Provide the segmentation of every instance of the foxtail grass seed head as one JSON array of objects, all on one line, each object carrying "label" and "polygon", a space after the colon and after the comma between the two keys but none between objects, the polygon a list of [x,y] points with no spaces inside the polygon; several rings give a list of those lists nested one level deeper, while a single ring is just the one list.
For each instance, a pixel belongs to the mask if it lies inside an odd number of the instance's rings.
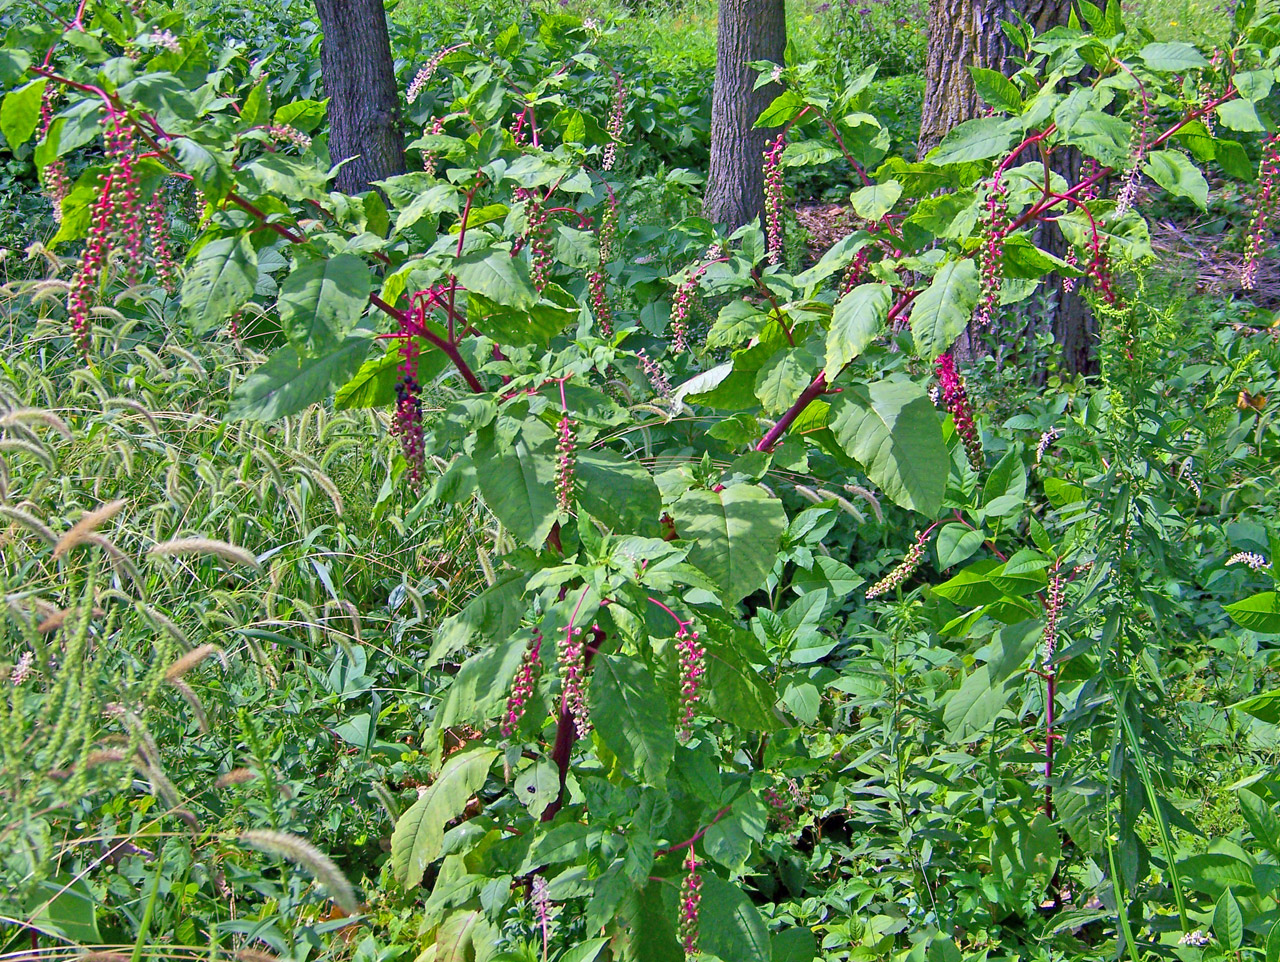
[{"label": "foxtail grass seed head", "polygon": [[353,887],[333,861],[307,840],[295,835],[269,830],[254,830],[241,833],[239,842],[269,854],[277,855],[305,869],[323,886],[336,904],[349,914],[355,914],[359,908]]},{"label": "foxtail grass seed head", "polygon": [[928,537],[928,532],[921,533],[917,532],[916,540],[900,563],[891,570],[883,579],[872,586],[866,593],[867,600],[872,600],[897,589],[916,571],[922,562]]},{"label": "foxtail grass seed head", "polygon": [[228,562],[260,570],[261,566],[252,553],[238,546],[219,540],[193,537],[170,540],[153,546],[147,553],[149,557],[169,557],[193,555],[212,555]]},{"label": "foxtail grass seed head", "polygon": [[89,536],[99,527],[116,516],[127,503],[127,499],[117,499],[83,515],[77,523],[59,538],[54,548],[53,555],[55,559],[63,556],[75,547],[89,540]]}]

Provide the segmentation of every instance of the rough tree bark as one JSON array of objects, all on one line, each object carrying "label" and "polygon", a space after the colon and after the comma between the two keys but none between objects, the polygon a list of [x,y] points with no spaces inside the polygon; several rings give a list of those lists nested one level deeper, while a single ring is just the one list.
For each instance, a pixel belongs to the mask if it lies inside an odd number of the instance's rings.
[{"label": "rough tree bark", "polygon": [[[1001,20],[1015,21],[1019,14],[1039,32],[1067,22],[1071,4],[1065,0],[932,0],[929,21],[929,44],[926,71],[926,87],[918,149],[920,157],[936,146],[953,127],[978,115],[983,108],[967,67],[978,66],[1010,75],[1013,49],[999,25]],[[1060,363],[1067,373],[1087,373],[1093,369],[1096,325],[1078,291],[1068,293],[1058,290],[1048,323],[1059,352]],[[1067,246],[1058,228],[1048,225],[1036,242],[1054,255],[1063,256]],[[1077,151],[1061,151],[1052,164],[1057,172],[1073,178],[1081,160]],[[957,354],[970,359],[976,340],[967,330],[957,345]]]},{"label": "rough tree bark", "polygon": [[335,186],[345,193],[358,193],[369,189],[371,182],[405,172],[403,132],[400,127],[399,101],[383,0],[315,0],[322,28],[321,66],[330,120],[329,150],[333,164],[347,161],[338,172]]},{"label": "rough tree bark", "polygon": [[755,60],[783,64],[786,45],[785,0],[720,0],[717,39],[717,60],[712,104],[711,141],[708,182],[704,200],[704,215],[714,221],[725,222],[732,230],[764,214],[763,155],[769,131],[752,129],[753,122],[781,91],[780,85],[770,83],[753,91],[757,73],[748,65]]}]

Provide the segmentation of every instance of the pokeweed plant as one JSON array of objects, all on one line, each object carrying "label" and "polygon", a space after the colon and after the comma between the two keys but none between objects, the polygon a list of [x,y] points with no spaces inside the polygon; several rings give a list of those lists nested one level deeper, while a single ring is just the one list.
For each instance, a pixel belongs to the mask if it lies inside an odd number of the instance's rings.
[{"label": "pokeweed plant", "polygon": [[[826,506],[787,515],[778,486],[844,485],[921,517],[915,545],[871,595],[899,589],[935,534],[957,561],[986,545],[1001,553],[971,576],[982,616],[1005,622],[981,687],[969,677],[947,705],[990,704],[997,673],[1031,665],[1054,687],[1066,601],[1077,581],[1100,591],[1103,566],[1055,547],[1027,516],[1017,452],[992,464],[949,349],[959,335],[1054,277],[1082,285],[1126,353],[1140,347],[1121,261],[1151,256],[1146,222],[1132,203],[1138,177],[1204,206],[1207,164],[1244,181],[1256,176],[1240,136],[1269,130],[1266,105],[1280,59],[1276,18],[1240,4],[1231,48],[1214,63],[1193,47],[1125,30],[1115,3],[1038,37],[1017,24],[1005,28],[1026,59],[1013,78],[973,71],[991,115],[962,124],[922,160],[887,157],[888,134],[868,111],[870,71],[833,96],[811,89],[813,65],[766,66],[786,88],[757,123],[783,129],[767,152],[771,218],[724,237],[693,219],[673,231],[685,260],[660,273],[672,244],[623,224],[610,168],[628,134],[618,106],[627,83],[591,52],[591,32],[564,14],[449,43],[416,73],[409,97],[433,91],[432,112],[408,150],[423,166],[354,198],[330,191],[319,100],[274,104],[269,76],[181,35],[176,14],[107,3],[10,30],[0,79],[11,85],[0,119],[10,145],[37,139],[33,156],[60,197],[59,243],[88,239],[68,308],[70,335],[93,365],[93,307],[115,270],[127,280],[143,259],[137,213],[170,177],[193,183],[204,208],[173,310],[191,337],[210,336],[251,305],[275,311],[283,344],[235,390],[229,417],[268,421],[331,398],[337,407],[393,407],[404,484],[426,486],[428,458],[446,467],[423,495],[442,505],[479,499],[498,522],[488,588],[436,631],[423,671],[471,650],[426,726],[435,777],[396,822],[387,882],[411,891],[433,879],[420,924],[436,956],[518,942],[547,951],[552,932],[582,960],[606,946],[620,959],[675,959],[701,952],[730,961],[812,955],[807,932],[768,926],[748,896],[729,882],[759,859],[769,791],[778,794],[769,737],[787,723],[814,724],[821,693],[836,681],[819,626],[860,583],[850,566],[820,551]],[[798,274],[780,264],[783,172],[841,159],[861,178],[851,202],[863,225]],[[1013,813],[1000,843],[1007,861],[1053,831],[1053,692],[1045,698],[1045,799]],[[102,141],[105,151],[68,189],[56,176],[62,156]],[[1033,900],[1053,878],[1043,865],[1013,876],[1012,901]],[[1035,229],[1051,221],[1069,239],[1067,259],[1037,247]],[[426,384],[455,392],[438,419],[423,419]],[[610,107],[604,122],[572,104],[584,89]],[[523,932],[504,928],[515,900],[532,909]],[[1058,172],[1055,161],[1071,150],[1087,158],[1081,171]],[[1136,732],[1121,728],[1130,757],[1141,759]],[[474,735],[446,757],[446,734]],[[569,901],[581,912],[555,919],[550,906]],[[925,385],[937,372],[941,413]],[[61,97],[40,119],[50,88]]]}]

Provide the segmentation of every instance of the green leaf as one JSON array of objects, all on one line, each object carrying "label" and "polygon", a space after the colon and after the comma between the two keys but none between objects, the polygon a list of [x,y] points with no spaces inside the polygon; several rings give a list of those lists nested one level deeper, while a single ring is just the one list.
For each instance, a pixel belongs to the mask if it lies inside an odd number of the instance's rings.
[{"label": "green leaf", "polygon": [[983,160],[1001,155],[1012,148],[1018,127],[1007,120],[989,117],[965,121],[951,130],[939,145],[924,158],[926,162],[941,166]]},{"label": "green leaf", "polygon": [[933,405],[922,388],[912,382],[884,380],[867,386],[857,385],[841,393],[832,405],[832,428],[843,449],[862,465],[869,478],[897,504],[931,517],[941,508],[951,458],[942,438],[941,423]]},{"label": "green leaf", "polygon": [[203,335],[220,327],[227,318],[242,307],[253,294],[258,276],[256,257],[247,235],[214,239],[199,250],[194,261],[186,271],[181,288],[182,312],[196,335]]},{"label": "green leaf", "polygon": [[1234,952],[1240,949],[1243,941],[1244,925],[1240,907],[1230,888],[1227,888],[1218,899],[1213,912],[1212,923],[1214,933],[1219,943],[1229,951]]},{"label": "green leaf", "polygon": [[1241,811],[1256,840],[1276,855],[1280,857],[1280,821],[1272,809],[1263,798],[1251,791],[1245,789],[1240,791],[1239,798]]},{"label": "green leaf", "polygon": [[1216,111],[1222,124],[1230,129],[1243,132],[1261,132],[1265,129],[1252,103],[1243,99],[1234,99],[1218,106]]},{"label": "green leaf", "polygon": [[333,394],[337,387],[349,381],[365,359],[373,340],[366,334],[357,334],[348,337],[332,351],[315,358],[301,358],[291,345],[281,348],[272,355],[234,390],[226,417],[231,420],[274,420],[297,412],[311,404],[321,402]]},{"label": "green leaf", "polygon": [[0,104],[0,129],[11,151],[15,151],[33,135],[39,123],[43,94],[48,81],[44,78],[40,78],[8,93]]},{"label": "green leaf", "polygon": [[761,114],[753,125],[753,129],[777,127],[790,123],[801,110],[806,106],[805,102],[798,94],[791,90],[783,90]]},{"label": "green leaf", "polygon": [[281,105],[275,112],[274,119],[276,123],[291,126],[305,133],[310,133],[319,127],[324,120],[328,99],[319,101],[313,100],[299,100]]},{"label": "green leaf", "polygon": [[988,666],[984,665],[979,667],[965,678],[960,687],[949,698],[944,709],[943,720],[952,743],[962,742],[987,732],[995,718],[1003,709],[1008,699],[1003,683],[992,683]]},{"label": "green leaf", "polygon": [[189,138],[179,137],[169,143],[169,149],[175,154],[183,169],[191,175],[196,185],[205,195],[205,199],[211,203],[219,203],[231,189],[234,180],[228,155],[220,151],[216,154],[205,146]]},{"label": "green leaf", "polygon": [[873,222],[881,220],[893,207],[901,196],[903,191],[902,185],[897,180],[889,180],[882,183],[870,185],[853,192],[850,198],[850,202],[858,216]]},{"label": "green leaf", "polygon": [[1270,725],[1280,724],[1280,688],[1253,695],[1227,707],[1242,711]]},{"label": "green leaf", "polygon": [[693,542],[687,559],[714,581],[725,604],[734,604],[760,586],[771,569],[787,522],[782,504],[755,485],[737,484],[718,491],[689,490],[672,506],[671,511],[680,539]]},{"label": "green leaf", "polygon": [[995,559],[986,559],[970,565],[942,584],[934,586],[931,590],[935,594],[961,607],[967,608],[994,602],[1002,598],[1002,592],[986,577],[990,572],[1000,567],[1001,563]]},{"label": "green leaf", "polygon": [[253,87],[245,98],[239,116],[241,122],[246,126],[251,127],[259,125],[269,112],[271,97],[268,81],[265,77]]},{"label": "green leaf", "polygon": [[970,66],[969,70],[972,77],[976,91],[983,101],[993,107],[1014,114],[1022,113],[1024,105],[1022,97],[1017,87],[1000,72],[985,68]]},{"label": "green leaf", "polygon": [[948,261],[939,270],[926,290],[917,297],[912,307],[910,321],[916,351],[922,357],[932,360],[946,351],[967,325],[978,302],[981,290],[978,268],[972,258]]},{"label": "green leaf", "polygon": [[815,935],[810,929],[798,926],[781,930],[773,935],[773,962],[812,962],[817,956],[817,943]]},{"label": "green leaf", "polygon": [[1096,159],[1109,166],[1122,168],[1127,162],[1132,131],[1131,125],[1116,117],[1099,110],[1086,110],[1072,120],[1069,127],[1062,129],[1068,143],[1078,148],[1087,155]]},{"label": "green leaf", "polygon": [[526,606],[520,603],[529,576],[523,572],[507,573],[499,580],[472,599],[461,611],[440,623],[425,661],[418,668],[424,671],[438,665],[443,658],[472,644],[478,637],[491,644],[506,640],[519,625]]},{"label": "green leaf", "polygon": [[973,529],[958,523],[944,525],[939,531],[936,543],[939,567],[945,569],[964,561],[973,555],[984,542],[986,536],[983,531]]},{"label": "green leaf", "polygon": [[772,943],[768,929],[756,908],[740,887],[724,881],[708,871],[702,875],[701,901],[699,911],[699,949],[726,962],[772,962]]},{"label": "green leaf", "polygon": [[641,661],[633,657],[601,654],[593,662],[590,688],[591,720],[600,736],[625,769],[635,777],[643,776],[643,781],[661,790],[665,788],[666,774],[674,757],[675,731],[668,717],[667,703],[652,677]]},{"label": "green leaf", "polygon": [[445,212],[458,213],[458,197],[456,188],[450,185],[440,184],[431,186],[415,194],[409,204],[399,211],[394,230],[398,234],[406,230],[427,216],[440,214]]},{"label": "green leaf", "polygon": [[396,823],[391,842],[392,867],[396,878],[406,889],[416,887],[421,881],[427,865],[438,857],[442,849],[444,825],[460,814],[470,798],[484,783],[493,760],[500,754],[498,750],[486,747],[456,754],[448,760],[438,776]]},{"label": "green leaf", "polygon": [[1171,193],[1191,199],[1202,210],[1206,209],[1208,194],[1208,185],[1202,173],[1184,154],[1175,150],[1165,149],[1150,153],[1144,168],[1148,176],[1159,185]]},{"label": "green leaf", "polygon": [[1183,42],[1157,42],[1148,44],[1138,53],[1149,69],[1166,72],[1179,72],[1208,66],[1208,62],[1193,45]]},{"label": "green leaf", "polygon": [[313,356],[330,350],[353,329],[360,319],[368,302],[371,286],[370,272],[363,260],[354,254],[340,254],[331,258],[299,263],[283,281],[278,303],[282,328],[293,346],[302,354]]},{"label": "green leaf", "polygon": [[523,261],[512,257],[508,251],[503,250],[477,251],[460,259],[454,265],[453,270],[460,284],[468,290],[477,292],[495,303],[523,310],[529,310],[538,302],[539,296],[528,277],[527,268]]},{"label": "green leaf", "polygon": [[779,722],[774,710],[776,696],[771,688],[737,646],[707,636],[699,640],[706,650],[706,678],[703,689],[703,696],[708,712],[721,720],[749,731],[770,732],[779,729]]},{"label": "green leaf", "polygon": [[812,375],[804,352],[793,349],[783,348],[767,361],[756,374],[754,384],[754,393],[761,403],[766,413],[776,416],[787,410],[810,384]]},{"label": "green leaf", "polygon": [[478,484],[488,506],[513,535],[533,547],[541,547],[557,517],[555,486],[556,465],[552,436],[548,428],[543,436],[527,422],[525,430],[509,453],[499,453],[494,446],[494,431],[491,425],[480,431],[473,456]]},{"label": "green leaf", "polygon": [[60,873],[38,883],[26,900],[27,923],[35,929],[72,944],[96,944],[102,941],[96,918],[97,902],[88,882],[83,878]]},{"label": "green leaf", "polygon": [[865,350],[882,331],[892,303],[892,288],[886,284],[871,283],[856,287],[838,301],[833,311],[831,325],[826,338],[826,359],[824,374],[828,383],[832,383],[843,368]]},{"label": "green leaf", "polygon": [[625,459],[617,452],[600,449],[579,451],[575,465],[575,477],[578,502],[590,517],[603,523],[613,531],[648,535],[656,534],[662,506],[660,493],[649,471],[643,464]]},{"label": "green leaf", "polygon": [[31,56],[26,50],[10,48],[8,49],[0,49],[0,86],[11,86],[22,78],[31,63]]},{"label": "green leaf", "polygon": [[[399,344],[392,341],[382,355],[366,359],[352,379],[338,389],[335,395],[335,409],[340,410],[379,407],[391,404],[395,399],[395,386],[400,376],[400,369],[403,364],[403,355]],[[417,361],[417,380],[420,385],[429,384],[444,368],[448,362],[444,354],[437,350],[429,350],[420,354]]]},{"label": "green leaf", "polygon": [[1243,628],[1269,634],[1280,633],[1280,598],[1274,590],[1257,594],[1224,607],[1231,619]]}]

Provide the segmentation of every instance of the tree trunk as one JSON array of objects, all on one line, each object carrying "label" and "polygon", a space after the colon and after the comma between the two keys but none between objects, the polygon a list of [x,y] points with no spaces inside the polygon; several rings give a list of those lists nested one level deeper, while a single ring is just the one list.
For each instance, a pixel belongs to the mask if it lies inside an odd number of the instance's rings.
[{"label": "tree trunk", "polygon": [[405,172],[404,141],[400,127],[399,100],[383,0],[315,0],[323,32],[321,65],[330,122],[329,149],[333,164],[346,161],[337,173],[336,184],[339,191],[352,194],[368,190],[371,182]]},{"label": "tree trunk", "polygon": [[[1001,20],[1016,21],[1019,14],[1039,33],[1067,22],[1071,5],[1063,0],[932,0],[929,21],[929,44],[926,71],[926,87],[918,149],[920,157],[936,146],[955,125],[979,115],[984,108],[976,92],[968,66],[977,66],[998,71],[1007,76],[1013,72],[1010,59],[1015,51],[999,26]],[[1046,322],[1060,353],[1061,365],[1067,373],[1087,373],[1093,369],[1093,344],[1096,326],[1078,290],[1063,292],[1060,288],[1053,293],[1054,307]],[[1051,166],[1071,182],[1077,178],[1081,155],[1075,150],[1059,150]],[[1060,257],[1066,252],[1065,240],[1055,225],[1045,225],[1036,239],[1039,246]],[[971,360],[980,343],[980,332],[970,329],[956,342],[956,353],[964,363]]]},{"label": "tree trunk", "polygon": [[703,211],[709,220],[726,223],[731,230],[763,215],[764,203],[763,157],[769,131],[752,129],[753,122],[781,91],[780,85],[771,83],[753,91],[757,73],[748,65],[755,60],[783,64],[786,44],[785,0],[720,0],[717,39],[717,60],[713,93],[709,173]]}]

